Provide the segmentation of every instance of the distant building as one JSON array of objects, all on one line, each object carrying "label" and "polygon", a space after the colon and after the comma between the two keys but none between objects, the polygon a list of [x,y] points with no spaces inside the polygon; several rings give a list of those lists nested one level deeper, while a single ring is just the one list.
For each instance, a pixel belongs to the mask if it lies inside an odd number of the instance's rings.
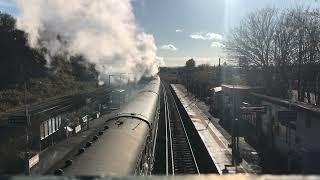
[{"label": "distant building", "polygon": [[266,108],[266,112],[262,113],[255,112],[251,112],[251,116],[247,116],[244,120],[248,121],[251,125],[248,129],[249,134],[247,135],[247,139],[255,142],[261,146],[280,153],[287,158],[289,171],[308,173],[320,173],[320,167],[318,163],[320,159],[319,155],[320,151],[320,145],[319,141],[320,133],[320,109],[304,103],[292,102],[285,100],[256,93],[251,93],[250,95],[254,100],[255,106],[262,106]]},{"label": "distant building", "polygon": [[181,83],[179,77],[181,75],[182,71],[182,67],[161,67],[160,70],[159,74],[162,80],[164,80],[170,83],[176,84]]},{"label": "distant building", "polygon": [[228,130],[230,130],[232,125],[232,120],[240,117],[240,107],[242,102],[248,100],[250,91],[251,92],[257,92],[262,91],[262,88],[258,87],[254,87],[239,85],[231,85],[223,84],[219,87],[214,88],[215,94],[214,92],[214,97],[211,105],[216,114],[218,115],[220,119],[220,123],[224,125],[224,127]]},{"label": "distant building", "polygon": [[314,106],[309,104],[298,102],[292,102],[282,99],[264,95],[262,88],[245,86],[223,84],[219,87],[213,88],[213,98],[211,108],[214,115],[218,115],[221,123],[230,133],[232,128],[232,123],[236,117],[240,120],[240,136],[244,137],[250,144],[265,152],[270,152],[271,156],[280,156],[284,158],[284,162],[280,161],[276,164],[284,163],[289,172],[300,173],[320,173],[320,167],[318,163],[320,160],[320,145],[319,141],[320,133],[320,108]]}]

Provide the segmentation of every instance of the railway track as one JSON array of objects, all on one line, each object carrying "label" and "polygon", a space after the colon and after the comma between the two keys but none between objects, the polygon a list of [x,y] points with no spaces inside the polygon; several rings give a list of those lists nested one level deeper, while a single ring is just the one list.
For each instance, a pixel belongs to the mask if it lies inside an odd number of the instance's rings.
[{"label": "railway track", "polygon": [[[84,105],[86,100],[86,98],[90,98],[95,101],[102,99],[104,97],[112,92],[112,88],[100,88],[96,90],[95,91],[82,93],[74,95],[67,95],[55,98],[50,98],[45,101],[38,103],[33,104],[28,106],[29,115],[30,114],[45,114],[50,111],[51,112],[64,112],[69,110],[73,108],[77,108]],[[0,126],[7,126],[7,119],[11,117],[12,116],[24,116],[25,114],[25,108],[23,105],[22,107],[18,108],[13,111],[0,114]]]},{"label": "railway track", "polygon": [[169,87],[166,83],[163,86],[163,99],[165,128],[166,160],[166,175],[187,174],[200,174],[197,162],[184,124],[179,111],[177,104]]},{"label": "railway track", "polygon": [[[29,111],[32,112],[38,112],[43,111],[47,109],[59,107],[72,106],[76,105],[80,101],[84,101],[85,97],[92,97],[97,99],[97,97],[99,98],[103,95],[109,94],[112,90],[113,89],[109,88],[106,89],[101,88],[89,93],[83,93],[75,95],[68,95],[55,98],[50,98],[47,100],[40,103],[37,103],[29,106]],[[8,112],[2,115],[6,115],[7,116],[11,114],[19,114],[21,111],[22,113],[25,111],[25,107],[22,107],[17,109],[13,112]]]}]

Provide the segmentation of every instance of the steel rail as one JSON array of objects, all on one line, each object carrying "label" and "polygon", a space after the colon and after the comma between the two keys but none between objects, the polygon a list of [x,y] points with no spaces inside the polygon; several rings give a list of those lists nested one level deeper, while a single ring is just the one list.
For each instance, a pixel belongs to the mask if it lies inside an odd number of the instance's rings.
[{"label": "steel rail", "polygon": [[[172,93],[170,89],[170,87],[168,87],[168,93],[171,98],[175,109],[178,115],[178,119],[179,121],[182,126],[183,131],[187,141],[188,147],[191,153],[193,163],[194,163],[196,170],[197,174],[201,174],[200,173],[196,159],[194,155],[193,151],[188,135],[184,124],[176,102]],[[174,167],[173,168],[174,170]]]},{"label": "steel rail", "polygon": [[165,130],[166,134],[165,132],[166,136],[166,174],[168,177],[169,173],[169,162],[168,141],[169,141],[168,134],[168,116],[167,101],[166,91],[165,90],[163,86],[163,91],[164,105],[165,117],[164,115],[165,119],[165,124],[166,132]]},{"label": "steel rail", "polygon": [[[167,93],[165,87],[164,88],[164,96],[166,112],[167,112],[166,117],[166,124],[168,133],[167,137],[168,141],[166,142],[170,144],[167,147],[168,154],[167,159],[169,161],[170,161],[171,168],[170,168],[169,167],[169,163],[167,168],[169,172],[169,168],[171,170],[170,171],[169,174],[170,172],[173,176],[175,174],[174,163],[173,143],[172,142],[173,139],[172,134],[171,121],[171,117],[170,113],[168,100]],[[169,148],[171,149],[168,149]]]}]

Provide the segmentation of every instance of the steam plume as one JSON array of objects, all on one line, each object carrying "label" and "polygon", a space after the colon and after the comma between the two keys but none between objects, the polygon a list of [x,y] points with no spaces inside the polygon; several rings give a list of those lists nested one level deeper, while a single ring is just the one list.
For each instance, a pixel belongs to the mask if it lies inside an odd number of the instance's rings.
[{"label": "steam plume", "polygon": [[50,65],[50,57],[57,55],[66,55],[70,56],[77,55],[81,55],[85,57],[87,61],[96,65],[96,68],[102,75],[116,73],[129,73],[131,79],[138,79],[143,75],[153,75],[157,72],[156,53],[157,49],[152,35],[147,34],[140,30],[136,24],[131,2],[131,0],[18,0],[19,13],[17,27],[27,32],[30,46],[36,48],[40,48],[44,47],[48,49],[47,60]]}]

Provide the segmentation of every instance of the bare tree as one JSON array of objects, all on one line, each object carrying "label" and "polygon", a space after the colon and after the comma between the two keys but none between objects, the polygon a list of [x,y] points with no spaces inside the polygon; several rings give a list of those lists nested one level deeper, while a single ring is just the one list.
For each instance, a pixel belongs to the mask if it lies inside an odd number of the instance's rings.
[{"label": "bare tree", "polygon": [[276,81],[275,82],[278,89],[279,96],[287,98],[288,95],[289,83],[290,78],[294,62],[293,58],[292,58],[294,50],[296,45],[297,39],[295,35],[297,31],[295,24],[295,20],[293,17],[293,11],[284,11],[278,16],[275,28],[275,32],[273,38],[272,48],[274,64],[275,64],[275,73],[276,71],[275,77]]},{"label": "bare tree", "polygon": [[278,12],[275,8],[266,8],[264,9],[258,10],[250,14],[241,22],[239,27],[234,30],[232,35],[227,44],[227,48],[239,56],[245,57],[248,61],[249,66],[255,66],[261,69],[262,71],[265,82],[264,85],[269,87],[272,79],[271,68],[273,65],[273,58],[271,52],[271,50],[275,32],[275,28]]},{"label": "bare tree", "polygon": [[320,27],[319,19],[315,17],[312,16],[308,18],[306,29],[306,46],[307,50],[306,57],[306,62],[308,70],[306,71],[305,72],[306,78],[308,82],[307,95],[307,99],[309,103],[311,103],[311,99],[310,94],[312,91],[316,96],[316,90],[317,92],[316,85],[315,81],[316,82],[318,74],[319,74],[318,69],[314,69],[315,65],[318,64],[319,54],[319,44],[320,32],[319,25]]},{"label": "bare tree", "polygon": [[[320,61],[320,18],[306,14],[304,8],[299,8],[291,10],[284,10],[279,13],[276,9],[266,8],[254,12],[248,15],[234,31],[227,44],[227,49],[234,53],[246,61],[239,61],[239,65],[245,68],[248,73],[250,73],[250,67],[254,67],[255,73],[258,70],[263,76],[264,87],[272,87],[272,94],[288,99],[288,90],[291,90],[290,85],[297,84],[294,87],[297,91],[299,101],[305,101],[306,96],[307,102],[312,103],[320,104]],[[312,102],[311,96],[315,97],[316,102]]]},{"label": "bare tree", "polygon": [[304,13],[303,9],[300,8],[292,11],[292,17],[294,17],[294,26],[297,30],[295,36],[296,40],[296,44],[295,49],[292,53],[295,61],[295,65],[297,70],[297,85],[298,97],[299,101],[304,101],[305,97],[307,97],[307,102],[312,103],[311,98],[311,94],[314,94],[317,102],[315,104],[319,104],[319,89],[318,85],[319,75],[319,51],[320,25],[320,21],[318,17],[308,15]]},{"label": "bare tree", "polygon": [[302,71],[303,59],[305,55],[306,51],[305,44],[304,44],[306,36],[305,35],[306,23],[307,19],[305,15],[303,14],[302,9],[298,9],[298,10],[293,11],[294,24],[295,28],[296,26],[297,32],[295,35],[296,39],[297,39],[296,44],[296,50],[293,52],[294,56],[295,62],[297,65],[298,74],[297,75],[298,85],[297,83],[298,99],[299,101],[303,101],[304,99],[304,91],[302,87]]}]

